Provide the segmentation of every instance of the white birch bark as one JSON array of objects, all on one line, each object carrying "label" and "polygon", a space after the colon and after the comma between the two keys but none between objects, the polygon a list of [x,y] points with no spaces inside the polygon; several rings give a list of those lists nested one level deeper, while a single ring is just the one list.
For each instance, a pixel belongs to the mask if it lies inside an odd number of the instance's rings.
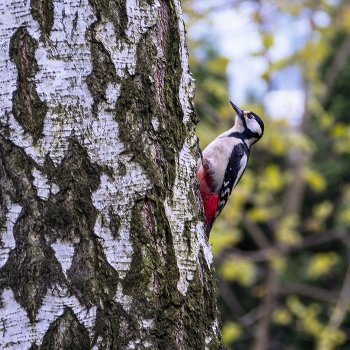
[{"label": "white birch bark", "polygon": [[[29,0],[2,0],[0,7],[0,154],[0,239],[0,349],[60,349],[74,346],[81,349],[160,349],[221,348],[215,297],[215,284],[211,279],[212,250],[204,236],[204,224],[198,212],[201,206],[196,187],[197,138],[195,134],[195,117],[193,104],[194,84],[189,72],[188,59],[180,0],[167,1]],[[174,49],[174,62],[169,52]]]}]

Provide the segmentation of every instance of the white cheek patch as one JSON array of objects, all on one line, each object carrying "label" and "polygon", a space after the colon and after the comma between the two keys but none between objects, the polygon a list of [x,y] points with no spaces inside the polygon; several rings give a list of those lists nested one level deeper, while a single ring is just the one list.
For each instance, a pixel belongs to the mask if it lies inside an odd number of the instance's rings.
[{"label": "white cheek patch", "polygon": [[252,119],[247,118],[246,120],[247,128],[253,132],[253,133],[257,133],[257,134],[261,135],[261,128],[257,121],[256,120],[252,118]]}]

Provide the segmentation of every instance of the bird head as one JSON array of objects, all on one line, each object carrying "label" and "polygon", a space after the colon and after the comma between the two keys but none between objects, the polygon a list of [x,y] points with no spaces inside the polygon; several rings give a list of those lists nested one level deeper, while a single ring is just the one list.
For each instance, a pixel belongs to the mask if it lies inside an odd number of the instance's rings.
[{"label": "bird head", "polygon": [[248,145],[250,146],[259,140],[262,136],[264,132],[264,124],[261,118],[256,114],[250,111],[244,111],[242,110],[232,102],[230,101],[231,104],[236,113],[235,125],[235,129],[242,134],[247,141]]}]

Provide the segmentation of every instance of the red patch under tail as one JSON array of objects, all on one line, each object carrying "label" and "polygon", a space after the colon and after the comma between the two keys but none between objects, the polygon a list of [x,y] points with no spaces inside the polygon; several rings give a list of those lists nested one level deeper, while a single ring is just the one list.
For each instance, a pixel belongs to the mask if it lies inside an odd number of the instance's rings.
[{"label": "red patch under tail", "polygon": [[217,193],[212,192],[213,187],[211,184],[211,178],[209,172],[204,168],[198,173],[198,177],[200,182],[200,191],[202,199],[204,204],[204,208],[207,221],[207,234],[208,238],[213,222],[214,222],[218,204],[219,200],[219,197]]}]

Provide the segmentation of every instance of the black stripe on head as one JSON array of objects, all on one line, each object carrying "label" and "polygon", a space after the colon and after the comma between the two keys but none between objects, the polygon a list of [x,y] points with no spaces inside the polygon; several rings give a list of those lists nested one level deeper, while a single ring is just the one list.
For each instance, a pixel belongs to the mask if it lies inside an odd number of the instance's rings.
[{"label": "black stripe on head", "polygon": [[254,117],[255,119],[258,123],[261,128],[262,131],[262,135],[264,132],[264,124],[261,118],[256,114],[252,112],[250,112]]},{"label": "black stripe on head", "polygon": [[244,131],[245,137],[245,139],[251,140],[252,139],[256,139],[255,141],[250,144],[250,146],[251,146],[258,141],[261,137],[262,136],[257,133],[255,133],[248,129],[246,129],[245,133]]}]

